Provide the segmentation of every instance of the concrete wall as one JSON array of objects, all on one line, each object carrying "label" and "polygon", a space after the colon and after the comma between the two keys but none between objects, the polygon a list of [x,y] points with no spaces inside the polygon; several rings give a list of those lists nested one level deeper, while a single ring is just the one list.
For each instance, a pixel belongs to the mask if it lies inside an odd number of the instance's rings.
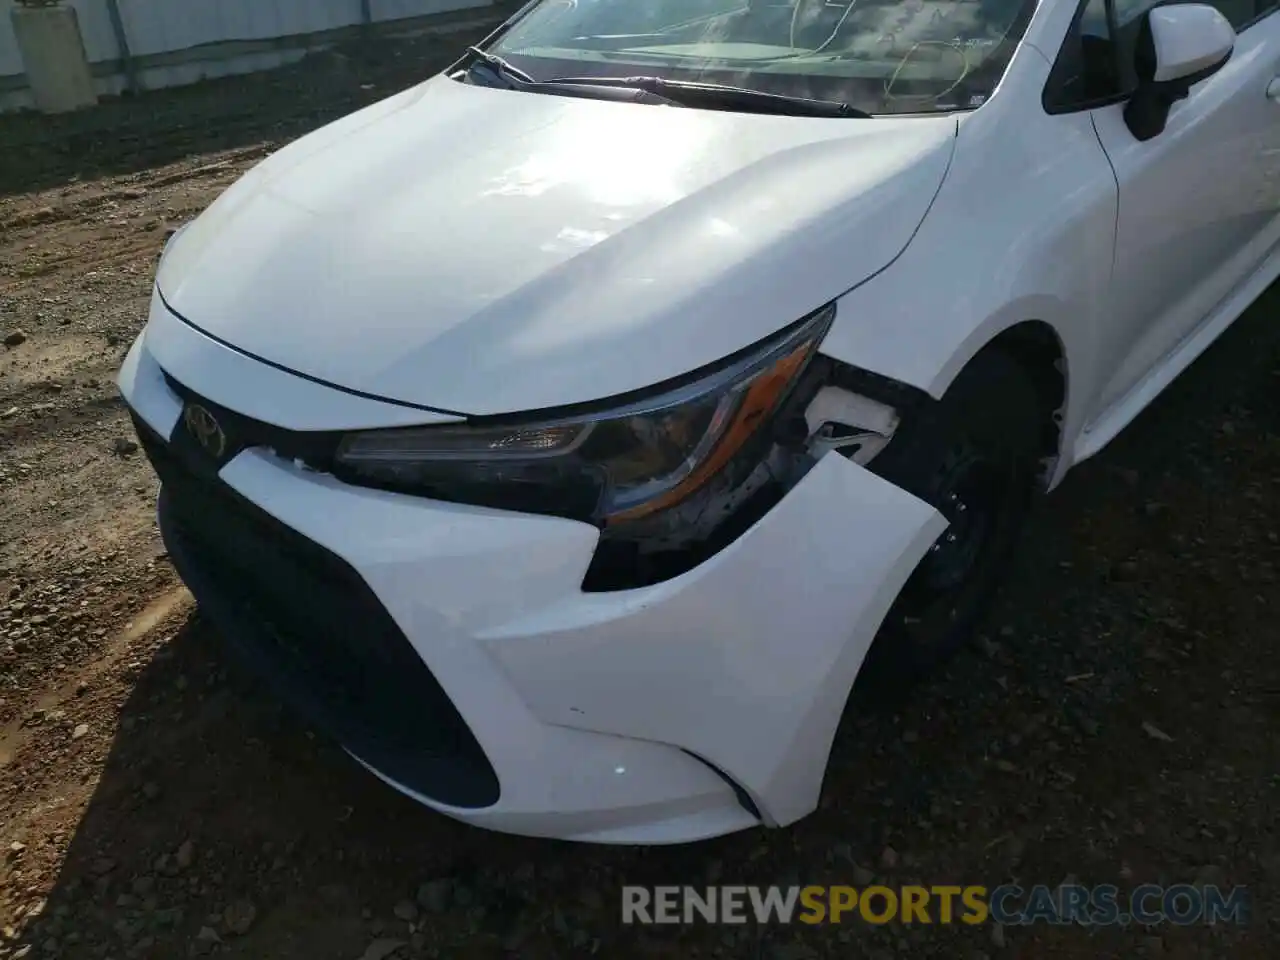
[{"label": "concrete wall", "polygon": [[[145,87],[155,89],[224,75],[271,68],[301,57],[307,50],[325,44],[327,33],[361,23],[362,0],[117,0],[127,39]],[[106,0],[65,0],[77,9],[87,57],[92,66],[99,94],[117,94],[126,88],[126,77]],[[0,0],[0,111],[31,107],[32,100],[8,14],[14,0]],[[455,12],[474,11],[478,17],[489,14],[494,0],[369,0],[373,23],[401,22],[412,26],[414,19]]]}]

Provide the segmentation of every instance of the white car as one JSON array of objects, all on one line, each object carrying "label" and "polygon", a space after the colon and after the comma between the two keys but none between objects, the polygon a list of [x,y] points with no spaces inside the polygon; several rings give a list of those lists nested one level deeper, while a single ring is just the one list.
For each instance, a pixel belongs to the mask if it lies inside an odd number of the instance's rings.
[{"label": "white car", "polygon": [[160,524],[176,568],[229,642],[280,684],[281,693],[382,779],[440,812],[486,828],[589,842],[670,843],[797,821],[816,808],[836,725],[872,644],[886,669],[922,670],[958,647],[998,580],[1030,501],[1109,442],[1280,273],[1280,19],[1263,0],[1157,6],[1128,0],[537,0],[442,74],[301,139],[259,165],[168,244],[147,322],[118,380],[161,481]]}]

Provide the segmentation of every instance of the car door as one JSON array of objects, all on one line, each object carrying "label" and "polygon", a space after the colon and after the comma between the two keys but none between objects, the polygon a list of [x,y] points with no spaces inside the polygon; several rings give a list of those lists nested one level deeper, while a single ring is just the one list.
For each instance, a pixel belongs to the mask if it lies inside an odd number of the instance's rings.
[{"label": "car door", "polygon": [[1097,355],[1103,362],[1092,412],[1095,420],[1131,390],[1198,327],[1229,294],[1255,272],[1280,238],[1280,16],[1274,15],[1276,0],[1218,0],[1214,3],[1239,32],[1233,56],[1219,72],[1194,87],[1186,99],[1174,105],[1163,133],[1145,142],[1135,139],[1124,121],[1125,94],[1133,88],[1133,47],[1141,17],[1155,4],[1150,0],[1087,0],[1075,30],[1084,36],[1082,57],[1115,57],[1114,62],[1080,65],[1091,85],[1091,113],[1098,138],[1115,171],[1119,200],[1112,290],[1097,327]]}]

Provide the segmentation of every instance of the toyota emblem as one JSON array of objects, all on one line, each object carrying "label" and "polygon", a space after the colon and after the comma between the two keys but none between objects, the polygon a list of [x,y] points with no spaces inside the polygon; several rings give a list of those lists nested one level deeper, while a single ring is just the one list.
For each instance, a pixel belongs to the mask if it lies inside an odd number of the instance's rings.
[{"label": "toyota emblem", "polygon": [[220,424],[210,411],[198,404],[191,403],[186,405],[184,412],[184,421],[189,432],[205,451],[215,459],[219,459],[225,454],[227,446],[227,438]]}]

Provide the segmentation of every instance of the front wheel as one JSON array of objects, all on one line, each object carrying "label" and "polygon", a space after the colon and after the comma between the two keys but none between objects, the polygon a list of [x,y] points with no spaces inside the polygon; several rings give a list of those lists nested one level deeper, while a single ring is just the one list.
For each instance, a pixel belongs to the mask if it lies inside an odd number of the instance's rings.
[{"label": "front wheel", "polygon": [[944,662],[966,641],[983,613],[1008,564],[1039,482],[1046,415],[1041,397],[1022,366],[1004,353],[990,351],[975,358],[956,379],[942,401],[916,412],[910,423],[905,420],[893,440],[870,466],[877,474],[935,507],[950,524],[919,564],[890,609],[872,650],[870,663],[898,674],[918,675]]}]

